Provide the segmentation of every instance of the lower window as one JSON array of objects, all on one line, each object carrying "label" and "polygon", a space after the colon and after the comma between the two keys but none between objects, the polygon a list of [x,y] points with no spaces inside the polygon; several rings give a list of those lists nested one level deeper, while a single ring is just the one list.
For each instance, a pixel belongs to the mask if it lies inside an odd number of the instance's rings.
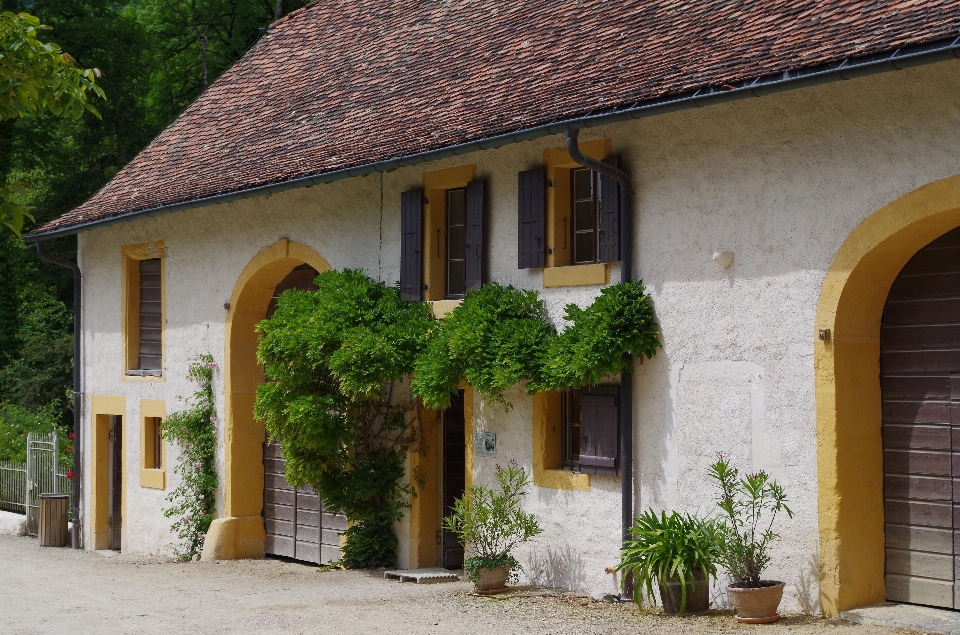
[{"label": "lower window", "polygon": [[564,469],[590,474],[605,475],[617,475],[619,467],[619,387],[614,385],[602,385],[566,390],[562,393],[561,410],[561,464]]}]

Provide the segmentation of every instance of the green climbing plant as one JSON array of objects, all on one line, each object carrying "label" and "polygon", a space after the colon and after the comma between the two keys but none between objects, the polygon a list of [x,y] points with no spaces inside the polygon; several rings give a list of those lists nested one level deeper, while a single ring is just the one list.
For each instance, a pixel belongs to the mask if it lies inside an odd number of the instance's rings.
[{"label": "green climbing plant", "polygon": [[174,555],[181,560],[189,560],[201,552],[206,534],[212,522],[215,508],[215,493],[218,482],[215,460],[216,440],[216,413],[212,386],[213,374],[217,366],[210,354],[201,354],[191,361],[187,375],[189,380],[196,383],[197,389],[191,397],[187,399],[188,407],[167,417],[162,426],[162,438],[178,443],[180,452],[174,473],[180,476],[181,482],[165,499],[171,505],[164,510],[164,516],[174,519],[171,529],[180,541],[174,545]]}]

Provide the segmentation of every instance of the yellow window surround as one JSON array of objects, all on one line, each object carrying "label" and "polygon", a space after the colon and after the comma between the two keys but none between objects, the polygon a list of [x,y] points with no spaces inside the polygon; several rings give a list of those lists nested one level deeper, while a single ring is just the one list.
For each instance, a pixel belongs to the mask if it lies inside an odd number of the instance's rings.
[{"label": "yellow window surround", "polygon": [[562,469],[561,446],[561,393],[557,391],[546,391],[533,395],[533,486],[551,489],[586,492],[591,490],[591,476]]},{"label": "yellow window surround", "polygon": [[[546,266],[543,271],[543,288],[570,286],[601,285],[609,283],[609,263],[572,265],[571,214],[571,172],[581,166],[573,161],[566,148],[544,148],[543,159],[547,181],[546,222],[547,244]],[[612,155],[612,139],[606,138],[579,142],[582,153],[599,161]]]},{"label": "yellow window surround", "polygon": [[143,260],[159,258],[161,262],[161,357],[164,358],[165,344],[166,316],[165,267],[166,249],[163,241],[155,241],[121,247],[122,267],[121,315],[123,354],[121,374],[122,381],[135,382],[164,382],[165,378],[162,371],[157,375],[141,374],[134,372],[139,366],[140,308],[140,280],[139,263]]},{"label": "yellow window surround", "polygon": [[160,455],[161,459],[159,468],[153,465],[151,459],[154,455],[154,437],[152,427],[154,420],[163,421],[166,417],[165,402],[160,400],[141,400],[140,405],[140,462],[139,481],[141,487],[164,490],[166,485],[165,481],[167,462],[166,442],[160,439]]},{"label": "yellow window surround", "polygon": [[463,165],[434,171],[425,172],[421,176],[424,200],[423,237],[423,280],[427,287],[423,299],[430,301],[443,301],[446,294],[445,261],[446,230],[446,190],[464,187],[476,178],[476,165]]}]

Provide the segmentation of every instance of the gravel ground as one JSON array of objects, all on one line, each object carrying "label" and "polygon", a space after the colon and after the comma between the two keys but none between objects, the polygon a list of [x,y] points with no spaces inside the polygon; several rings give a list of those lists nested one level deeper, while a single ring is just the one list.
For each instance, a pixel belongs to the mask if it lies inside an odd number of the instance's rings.
[{"label": "gravel ground", "polygon": [[719,613],[693,618],[670,618],[655,614],[641,614],[634,606],[597,602],[562,592],[524,588],[511,595],[485,599],[471,595],[468,583],[421,585],[383,580],[379,571],[318,571],[316,567],[270,559],[213,563],[177,563],[156,559],[121,556],[110,557],[65,549],[40,549],[33,538],[0,536],[0,632],[9,635],[75,633],[103,635],[124,634],[245,633],[293,635],[298,633],[371,634],[501,635],[533,633],[547,635],[586,634],[688,634],[728,633],[864,635],[905,635],[913,631],[862,626],[801,616],[789,616],[771,626],[739,626],[729,614]]}]

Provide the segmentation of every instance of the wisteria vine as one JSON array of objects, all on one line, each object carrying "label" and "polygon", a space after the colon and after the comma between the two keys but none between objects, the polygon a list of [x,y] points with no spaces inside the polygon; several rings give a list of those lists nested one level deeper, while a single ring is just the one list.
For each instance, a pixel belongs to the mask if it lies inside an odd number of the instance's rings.
[{"label": "wisteria vine", "polygon": [[215,461],[216,439],[216,415],[212,385],[213,374],[217,366],[210,354],[204,354],[194,358],[189,367],[188,380],[197,383],[199,389],[187,400],[189,408],[170,415],[163,424],[163,438],[177,442],[180,447],[179,461],[173,471],[181,477],[181,483],[165,499],[172,506],[164,510],[165,517],[175,519],[171,528],[181,542],[173,546],[175,556],[181,560],[189,560],[201,552],[206,534],[211,524],[215,507],[215,492],[218,481]]}]

